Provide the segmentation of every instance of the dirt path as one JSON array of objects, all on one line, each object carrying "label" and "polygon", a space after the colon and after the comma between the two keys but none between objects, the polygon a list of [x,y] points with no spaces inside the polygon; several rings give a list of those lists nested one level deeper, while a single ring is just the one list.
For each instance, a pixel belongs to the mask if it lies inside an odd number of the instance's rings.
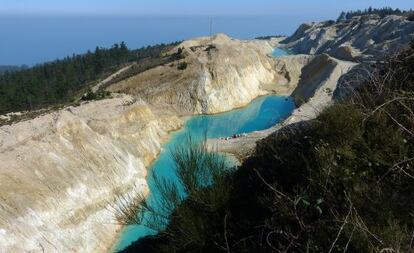
[{"label": "dirt path", "polygon": [[106,78],[102,81],[100,82],[92,88],[92,92],[97,92],[100,88],[101,87],[109,82],[110,82],[119,75],[128,70],[135,64],[133,63],[129,65],[124,67],[116,72],[112,74]]}]

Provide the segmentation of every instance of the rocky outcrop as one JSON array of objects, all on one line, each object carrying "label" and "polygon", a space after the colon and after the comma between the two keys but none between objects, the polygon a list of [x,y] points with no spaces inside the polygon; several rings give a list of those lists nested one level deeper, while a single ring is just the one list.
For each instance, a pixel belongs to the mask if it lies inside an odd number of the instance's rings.
[{"label": "rocky outcrop", "polygon": [[298,84],[302,77],[302,69],[310,63],[316,56],[308,55],[291,55],[287,56],[279,57],[275,59],[275,68],[281,77],[275,90],[276,94],[285,94],[290,95],[296,88]]},{"label": "rocky outcrop", "polygon": [[330,21],[318,23],[303,24],[299,28],[292,36],[282,41],[285,47],[289,48],[297,53],[312,54],[319,54],[326,53],[334,57],[345,60],[360,61],[369,61],[397,51],[406,46],[410,41],[414,39],[414,21],[409,21],[403,16],[398,16],[392,15],[381,18],[377,15],[364,15],[354,17],[349,20],[344,20],[336,22]]},{"label": "rocky outcrop", "polygon": [[206,113],[216,113],[230,110],[247,104],[255,97],[269,93],[273,89],[277,89],[277,85],[282,77],[274,67],[274,60],[270,55],[274,48],[266,41],[255,40],[251,41],[241,41],[230,38],[222,33],[211,38],[204,37],[186,41],[177,46],[171,53],[182,51],[183,59],[170,64],[152,69],[109,87],[110,91],[121,92],[144,98],[150,104],[162,105],[183,114]]},{"label": "rocky outcrop", "polygon": [[161,145],[168,137],[168,132],[181,126],[182,121],[175,117],[171,117],[155,115],[144,101],[120,94],[115,98],[83,104],[78,107],[71,107],[30,120],[0,128],[0,213],[0,252],[104,252],[114,238],[119,226],[115,225],[114,214],[107,208],[113,196],[136,190],[145,193],[147,189],[146,179],[147,167],[160,151]]},{"label": "rocky outcrop", "polygon": [[[334,70],[338,65],[339,61],[325,54],[321,54],[323,55],[318,55],[311,60],[307,65],[302,68],[300,81],[298,83],[292,94],[295,100],[296,105],[300,105],[309,101],[310,98],[314,97],[315,93],[321,85],[329,79],[333,77],[336,81],[343,74],[342,70],[339,74],[334,74]],[[332,92],[336,87],[325,87]]]}]

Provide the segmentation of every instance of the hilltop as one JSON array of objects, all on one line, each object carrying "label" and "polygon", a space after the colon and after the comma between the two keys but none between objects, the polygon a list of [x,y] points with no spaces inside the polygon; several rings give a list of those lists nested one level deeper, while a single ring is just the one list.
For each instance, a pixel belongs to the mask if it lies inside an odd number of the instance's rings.
[{"label": "hilltop", "polygon": [[410,21],[406,16],[389,15],[384,17],[374,14],[355,16],[349,19],[334,21],[328,21],[317,23],[306,23],[301,25],[292,36],[285,39],[282,43],[288,48],[297,53],[312,54],[317,54],[326,53],[336,58],[345,60],[358,61],[358,62],[371,61],[393,54],[405,48],[414,38],[414,21]]}]

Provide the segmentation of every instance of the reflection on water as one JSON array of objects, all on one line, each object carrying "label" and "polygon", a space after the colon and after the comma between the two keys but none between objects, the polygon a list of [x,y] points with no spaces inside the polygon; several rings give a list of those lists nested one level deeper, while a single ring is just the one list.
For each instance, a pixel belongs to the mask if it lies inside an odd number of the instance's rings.
[{"label": "reflection on water", "polygon": [[[188,120],[183,129],[173,134],[169,142],[164,145],[161,153],[158,158],[151,167],[151,171],[148,177],[148,182],[151,193],[149,197],[150,204],[160,194],[156,191],[152,174],[154,173],[159,177],[164,177],[170,180],[177,180],[174,165],[170,155],[172,150],[177,146],[185,142],[186,139],[190,134],[193,140],[202,141],[206,133],[208,138],[224,137],[242,133],[246,133],[266,129],[278,123],[282,120],[290,115],[294,108],[294,103],[291,98],[278,96],[265,96],[257,99],[244,108],[233,110],[229,112],[213,115],[207,115],[195,116]],[[120,250],[124,248],[134,241],[147,235],[153,234],[155,232],[143,226],[138,225],[124,227],[115,250]]]}]

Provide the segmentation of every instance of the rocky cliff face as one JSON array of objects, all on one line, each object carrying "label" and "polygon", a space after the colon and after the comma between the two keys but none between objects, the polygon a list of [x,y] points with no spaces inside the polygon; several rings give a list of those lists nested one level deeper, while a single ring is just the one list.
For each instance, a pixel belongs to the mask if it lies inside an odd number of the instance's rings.
[{"label": "rocky cliff face", "polygon": [[114,225],[115,221],[112,213],[106,209],[113,196],[135,190],[146,192],[147,186],[145,178],[149,164],[157,155],[160,150],[161,144],[168,136],[169,131],[179,128],[182,122],[176,117],[157,117],[144,102],[125,95],[121,95],[116,98],[84,104],[78,107],[72,107],[39,117],[35,119],[0,128],[0,213],[0,252],[103,252],[115,235],[120,226]]},{"label": "rocky cliff face", "polygon": [[406,20],[406,17],[392,15],[381,18],[377,15],[366,15],[362,16],[357,16],[351,19],[337,22],[330,21],[318,23],[302,24],[293,35],[282,42],[287,47],[298,53],[311,54],[319,54],[326,53],[338,59],[363,61],[372,60],[401,49],[414,39],[414,22]]},{"label": "rocky cliff face", "polygon": [[173,108],[180,113],[184,114],[205,113],[214,113],[226,111],[245,105],[257,96],[269,93],[272,88],[276,89],[278,81],[282,78],[274,67],[274,59],[270,56],[273,48],[268,41],[241,41],[230,38],[222,33],[210,39],[209,36],[186,41],[176,47],[171,53],[182,50],[184,59],[165,66],[155,68],[111,86],[108,90],[125,93],[143,97],[149,104],[163,105],[169,108]]}]

